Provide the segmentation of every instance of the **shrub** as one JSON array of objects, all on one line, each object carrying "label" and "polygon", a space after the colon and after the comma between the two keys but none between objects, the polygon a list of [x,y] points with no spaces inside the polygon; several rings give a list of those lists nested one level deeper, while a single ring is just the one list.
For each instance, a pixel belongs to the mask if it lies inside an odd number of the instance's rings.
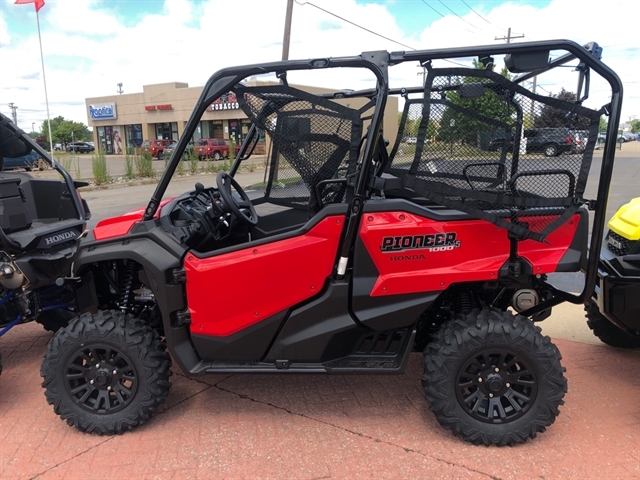
[{"label": "shrub", "polygon": [[136,157],[136,172],[138,177],[145,178],[155,178],[155,172],[153,168],[153,158],[149,152],[145,152],[141,155]]},{"label": "shrub", "polygon": [[106,157],[104,153],[98,153],[92,155],[92,168],[94,179],[95,185],[101,185],[109,182],[110,178],[108,172]]},{"label": "shrub", "polygon": [[[194,175],[198,173],[199,161],[199,160],[196,155],[191,155],[189,158],[189,169],[190,173]],[[183,160],[181,160],[181,165],[183,162]]]},{"label": "shrub", "polygon": [[135,178],[134,169],[134,158],[136,157],[132,157],[128,152],[125,156],[124,162],[125,172],[124,176],[126,180],[131,180]]}]

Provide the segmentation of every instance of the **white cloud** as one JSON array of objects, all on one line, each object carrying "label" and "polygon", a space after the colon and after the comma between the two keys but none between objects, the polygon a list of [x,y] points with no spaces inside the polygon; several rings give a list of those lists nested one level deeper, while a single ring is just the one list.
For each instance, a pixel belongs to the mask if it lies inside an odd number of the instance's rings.
[{"label": "white cloud", "polygon": [[0,48],[9,47],[11,43],[11,38],[9,33],[7,29],[7,24],[3,16],[0,12]]},{"label": "white cloud", "polygon": [[[132,25],[130,19],[124,18],[126,3],[118,3],[120,10],[107,10],[106,3],[95,0],[50,0],[40,12],[48,91],[52,117],[59,115],[86,123],[85,98],[116,93],[117,83],[122,82],[125,93],[140,92],[143,85],[173,81],[187,82],[192,86],[201,85],[218,69],[230,66],[275,61],[281,58],[286,0],[207,0],[200,2],[185,0],[166,0],[163,8]],[[511,27],[514,33],[525,33],[528,39],[568,38],[582,44],[595,40],[604,47],[604,61],[614,69],[626,83],[623,116],[640,114],[640,57],[637,42],[637,20],[640,16],[640,2],[608,2],[605,9],[601,2],[589,1],[554,0],[544,8],[526,5],[488,3],[486,7],[476,8],[494,27],[472,13],[462,17],[479,28],[474,28],[452,15],[446,15],[412,38],[403,31],[401,21],[393,17],[384,1],[363,5],[351,0],[315,0],[314,4],[410,47],[428,49],[487,44],[496,44],[495,37],[507,34],[498,27]],[[6,10],[0,17],[0,59],[3,65],[0,80],[0,107],[5,114],[7,102],[17,103],[19,121],[24,128],[33,121],[40,123],[45,118],[44,95],[41,77],[32,75],[40,70],[40,56],[34,14],[32,27],[10,36]],[[290,54],[292,59],[358,55],[361,51],[380,50],[396,51],[409,49],[359,29],[311,6],[294,4]],[[367,86],[344,70],[327,75],[314,73],[291,75],[308,84],[330,83],[331,87],[362,88]],[[415,64],[391,69],[392,86],[415,85],[419,79]],[[606,100],[606,84],[594,81],[590,106],[599,108]],[[559,79],[550,78],[544,88],[556,92],[560,90]]]}]

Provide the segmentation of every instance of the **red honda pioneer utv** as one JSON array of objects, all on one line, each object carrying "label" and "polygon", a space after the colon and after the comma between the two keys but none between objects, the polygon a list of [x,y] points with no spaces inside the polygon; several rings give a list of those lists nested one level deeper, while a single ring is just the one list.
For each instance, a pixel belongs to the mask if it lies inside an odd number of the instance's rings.
[{"label": "red honda pioneer utv", "polygon": [[[84,313],[52,337],[41,370],[47,400],[64,420],[82,431],[112,434],[129,430],[149,419],[168,393],[171,359],[190,377],[212,373],[403,373],[413,348],[424,350],[423,388],[432,410],[441,424],[471,443],[510,445],[526,441],[555,421],[567,387],[559,351],[533,322],[542,320],[562,301],[584,303],[593,290],[615,148],[615,134],[619,121],[622,87],[617,75],[601,62],[598,45],[580,46],[567,40],[404,52],[366,52],[358,56],[278,62],[223,69],[209,79],[147,208],[101,222],[83,240],[72,271],[78,282],[77,308]],[[196,183],[194,189],[170,200],[162,198],[204,111],[221,96],[233,94],[253,125],[229,174],[219,173],[213,186]],[[526,150],[523,129],[560,127],[589,131],[587,148],[552,157]],[[270,139],[266,181],[256,198],[251,198],[233,177],[256,146],[260,130]],[[601,114],[611,115],[596,200],[583,199]],[[578,72],[575,103],[529,91],[527,82],[536,75],[562,81]],[[546,282],[547,273],[587,270],[585,290],[578,296],[557,290]],[[294,85],[312,77],[316,83],[328,73],[330,81],[345,77],[369,88],[313,94]],[[611,88],[611,102],[599,111],[584,106],[592,72]],[[425,69],[424,84],[414,87],[388,85],[416,64]],[[590,259],[587,264],[589,209],[595,210]],[[492,138],[513,138],[498,149],[488,148]],[[500,59],[516,77],[493,71]],[[246,80],[259,75],[271,75],[272,83]],[[405,108],[398,122],[397,100]]]},{"label": "red honda pioneer utv", "polygon": [[[65,284],[64,278],[70,277],[72,263],[77,251],[78,241],[83,233],[89,214],[88,208],[77,192],[78,182],[74,182],[69,174],[36,143],[4,115],[0,113],[0,337],[16,325],[35,320],[51,331],[66,326],[70,320],[79,314],[75,309],[75,286]],[[3,159],[29,154],[33,150],[56,171],[61,178],[34,178],[28,173],[3,171]]]}]

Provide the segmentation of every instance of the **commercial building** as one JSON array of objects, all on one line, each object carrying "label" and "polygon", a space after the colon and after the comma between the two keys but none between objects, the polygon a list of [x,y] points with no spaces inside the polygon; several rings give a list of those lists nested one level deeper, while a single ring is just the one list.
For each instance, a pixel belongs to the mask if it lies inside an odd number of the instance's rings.
[{"label": "commercial building", "polygon": [[[97,151],[107,154],[123,154],[127,151],[133,153],[145,140],[162,139],[172,139],[177,141],[181,135],[196,103],[204,87],[189,87],[187,83],[172,82],[168,83],[143,86],[143,92],[90,98],[85,99],[89,127],[93,128],[93,139]],[[193,140],[204,138],[233,138],[237,144],[241,144],[249,130],[251,123],[239,106],[236,98],[231,94],[219,99],[207,108],[194,135]],[[389,140],[394,141],[397,128],[397,116],[398,106],[397,99],[389,98],[387,105],[387,111],[395,113],[385,116],[385,124],[390,121],[389,128],[385,128],[385,136],[394,135]],[[364,105],[364,99],[335,100],[356,107]],[[314,87],[297,86],[297,88],[314,93],[325,91]],[[263,152],[266,144],[262,143],[258,148]]]}]

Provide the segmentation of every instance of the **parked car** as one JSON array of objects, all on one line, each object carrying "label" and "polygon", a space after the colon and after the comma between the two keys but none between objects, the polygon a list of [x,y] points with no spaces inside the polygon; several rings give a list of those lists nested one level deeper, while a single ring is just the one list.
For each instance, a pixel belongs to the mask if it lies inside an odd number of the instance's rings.
[{"label": "parked car", "polygon": [[152,157],[161,158],[165,148],[170,145],[176,143],[175,140],[165,139],[157,139],[155,140],[145,140],[142,144],[141,152],[146,153],[150,153]]},{"label": "parked car", "polygon": [[95,147],[90,144],[86,142],[71,142],[66,145],[66,149],[68,152],[89,153],[94,151]]},{"label": "parked car", "polygon": [[575,143],[574,138],[569,129],[560,127],[554,128],[538,128],[528,129],[524,131],[524,136],[527,140],[527,153],[538,152],[542,152],[546,156],[551,157],[559,155],[563,153],[569,153],[575,151]]},{"label": "parked car", "polygon": [[[194,153],[195,146],[195,142],[191,141],[192,142],[188,142],[187,146],[182,156],[182,160],[188,160]],[[164,151],[160,155],[159,159],[170,158],[178,143],[172,143],[164,148]]]},{"label": "parked car", "polygon": [[4,160],[3,170],[23,169],[26,171],[30,171],[33,169],[37,169],[41,170],[45,168],[44,166],[44,162],[41,162],[40,156],[35,152],[32,151],[26,155],[21,156],[17,157],[5,157]]},{"label": "parked car", "polygon": [[[489,151],[496,151],[501,150],[507,141],[506,137],[500,137],[492,139],[489,143],[488,148]],[[508,141],[509,142],[507,148],[508,151],[513,151],[514,142],[512,136]]]},{"label": "parked car", "polygon": [[209,138],[197,140],[196,153],[197,151],[198,158],[202,159],[207,158],[213,158],[214,160],[218,160],[222,158],[228,158],[230,149],[226,139],[222,138]]}]

